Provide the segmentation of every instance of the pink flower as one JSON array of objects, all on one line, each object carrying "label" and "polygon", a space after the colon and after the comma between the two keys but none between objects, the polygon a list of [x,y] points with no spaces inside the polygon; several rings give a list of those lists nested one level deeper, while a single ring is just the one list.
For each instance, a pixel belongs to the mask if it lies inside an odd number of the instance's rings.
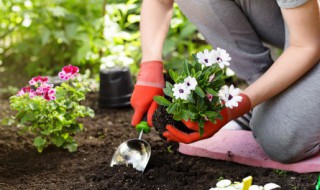
[{"label": "pink flower", "polygon": [[45,93],[50,90],[53,86],[53,84],[43,83],[44,84],[40,84],[42,85],[40,86],[36,89],[35,93],[40,96],[44,96]]},{"label": "pink flower", "polygon": [[54,100],[57,98],[55,97],[56,91],[53,89],[48,89],[43,96],[46,100],[51,101],[49,100]]},{"label": "pink flower", "polygon": [[35,85],[39,83],[43,84],[44,83],[48,82],[48,77],[38,76],[37,77],[33,77],[29,82],[30,85]]},{"label": "pink flower", "polygon": [[52,87],[53,85],[48,84],[44,84],[42,85],[36,89],[35,93],[37,96],[41,96],[45,99],[49,101],[51,100],[55,100],[56,98],[55,96],[56,92]]},{"label": "pink flower", "polygon": [[69,80],[70,78],[74,78],[79,71],[79,68],[75,66],[70,65],[63,67],[63,68],[61,72],[60,71],[58,75],[61,80]]},{"label": "pink flower", "polygon": [[35,91],[29,86],[25,86],[27,87],[23,87],[17,94],[17,96],[21,96],[25,94],[29,94],[29,97],[32,98],[36,95]]},{"label": "pink flower", "polygon": [[214,96],[210,94],[206,94],[206,96],[210,102],[212,101],[213,97]]}]

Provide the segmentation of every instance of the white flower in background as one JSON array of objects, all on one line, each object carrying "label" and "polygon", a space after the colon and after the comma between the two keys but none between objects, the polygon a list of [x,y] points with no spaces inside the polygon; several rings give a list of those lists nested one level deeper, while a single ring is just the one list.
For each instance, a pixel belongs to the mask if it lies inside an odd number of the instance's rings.
[{"label": "white flower in background", "polygon": [[24,6],[28,7],[32,7],[32,2],[30,0],[26,0],[24,3]]},{"label": "white flower in background", "polygon": [[205,52],[201,52],[197,53],[198,62],[202,64],[202,65],[209,66],[210,66],[216,63],[216,59],[214,55],[214,52],[213,51],[209,52],[210,51],[206,49],[206,50],[203,51]]},{"label": "white flower in background", "polygon": [[122,67],[127,67],[133,63],[134,63],[134,61],[133,59],[123,55],[108,55],[110,56],[103,57],[100,59],[101,65],[100,64],[100,69],[105,69],[112,68],[117,66]]},{"label": "white flower in background", "polygon": [[27,27],[29,27],[31,25],[32,21],[30,16],[28,16],[30,15],[26,13],[25,15],[24,13],[24,19],[22,23],[22,26]]},{"label": "white flower in background", "polygon": [[189,76],[188,77],[184,79],[184,83],[189,90],[195,90],[196,87],[198,83],[197,82],[196,78]]},{"label": "white flower in background", "polygon": [[242,101],[242,97],[238,95],[240,94],[240,88],[234,88],[234,87],[232,84],[230,87],[226,86],[224,86],[220,89],[219,94],[220,99],[225,102],[225,106],[231,109],[234,107],[238,107],[238,102]]},{"label": "white flower in background", "polygon": [[188,97],[191,92],[190,91],[186,86],[184,83],[177,83],[179,84],[174,84],[174,86],[172,90],[173,90],[173,95],[175,98],[176,99],[180,99],[187,100]]},{"label": "white flower in background", "polygon": [[219,48],[218,47],[216,51],[212,51],[213,53],[213,58],[215,62],[219,65],[219,67],[223,69],[225,66],[229,66],[230,65],[229,61],[231,61],[231,57],[230,56],[226,51],[226,50]]},{"label": "white flower in background", "polygon": [[133,59],[126,56],[120,56],[119,59],[119,64],[120,62],[122,66],[127,67],[133,63],[134,63],[134,60]]},{"label": "white flower in background", "polygon": [[109,15],[107,13],[104,17],[104,28],[103,35],[105,39],[109,42],[112,42],[113,40],[113,39],[120,30],[120,26],[115,22],[112,20],[111,19]]},{"label": "white flower in background", "polygon": [[100,68],[103,69],[111,68],[115,66],[116,64],[115,65],[116,56],[110,55],[111,56],[103,57],[100,59],[101,63]]}]

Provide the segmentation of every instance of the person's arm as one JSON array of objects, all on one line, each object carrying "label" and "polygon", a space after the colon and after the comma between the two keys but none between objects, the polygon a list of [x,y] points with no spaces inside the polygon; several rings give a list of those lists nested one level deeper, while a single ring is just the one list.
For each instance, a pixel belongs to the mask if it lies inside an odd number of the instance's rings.
[{"label": "person's arm", "polygon": [[314,66],[320,58],[320,28],[319,5],[317,0],[311,0],[299,7],[290,9],[282,9],[282,13],[290,32],[290,40],[288,48],[283,53],[275,62],[266,73],[261,76],[258,80],[246,88],[243,93],[247,95],[250,99],[252,108],[266,100],[276,95],[287,88],[296,81]]},{"label": "person's arm", "polygon": [[167,34],[170,22],[172,16],[173,4],[173,0],[144,0],[142,4],[141,13],[140,31],[141,35],[142,58],[142,62],[153,60],[157,60],[162,61],[162,52],[163,44]]},{"label": "person's arm", "polygon": [[173,4],[173,0],[144,0],[142,4],[140,27],[141,36],[142,58],[140,66],[140,70],[137,79],[130,101],[132,107],[135,111],[132,118],[131,125],[136,126],[146,114],[149,126],[152,126],[152,116],[158,105],[154,102],[153,97],[157,95],[163,95],[163,88],[165,83],[163,75],[162,50],[164,41],[167,34],[172,14]]}]

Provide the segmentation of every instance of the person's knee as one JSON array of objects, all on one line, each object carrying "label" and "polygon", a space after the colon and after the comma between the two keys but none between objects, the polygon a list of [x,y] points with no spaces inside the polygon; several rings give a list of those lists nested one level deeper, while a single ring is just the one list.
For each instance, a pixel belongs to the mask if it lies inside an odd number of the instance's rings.
[{"label": "person's knee", "polygon": [[303,159],[300,153],[297,152],[287,151],[289,149],[283,149],[283,152],[279,153],[269,153],[268,156],[270,159],[284,164],[288,164],[296,162],[301,160],[302,159]]}]

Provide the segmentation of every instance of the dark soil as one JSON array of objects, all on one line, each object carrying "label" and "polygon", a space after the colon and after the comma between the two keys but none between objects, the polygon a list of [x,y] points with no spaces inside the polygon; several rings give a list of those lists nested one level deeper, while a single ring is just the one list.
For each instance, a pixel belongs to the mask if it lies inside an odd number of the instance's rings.
[{"label": "dark soil", "polygon": [[[0,190],[31,189],[50,189],[54,190],[67,189],[84,189],[133,190],[152,190],[156,189],[167,190],[207,190],[214,186],[219,179],[226,178],[237,182],[250,175],[254,178],[254,184],[263,185],[270,182],[278,183],[284,190],[314,190],[318,174],[300,174],[269,169],[250,167],[229,162],[197,157],[186,156],[177,151],[177,144],[167,142],[160,138],[153,129],[148,135],[143,135],[143,139],[150,143],[152,148],[152,156],[144,173],[135,170],[124,166],[109,167],[111,158],[116,148],[123,142],[129,139],[137,137],[137,132],[129,125],[134,110],[128,108],[99,109],[97,105],[98,99],[97,95],[91,94],[86,104],[95,109],[96,115],[94,119],[88,118],[82,119],[86,130],[76,135],[79,146],[78,151],[73,153],[53,147],[48,147],[40,155],[32,145],[32,135],[19,135],[15,127],[0,127]],[[9,105],[8,100],[1,100],[0,111],[0,119],[9,115],[8,109]]]}]

